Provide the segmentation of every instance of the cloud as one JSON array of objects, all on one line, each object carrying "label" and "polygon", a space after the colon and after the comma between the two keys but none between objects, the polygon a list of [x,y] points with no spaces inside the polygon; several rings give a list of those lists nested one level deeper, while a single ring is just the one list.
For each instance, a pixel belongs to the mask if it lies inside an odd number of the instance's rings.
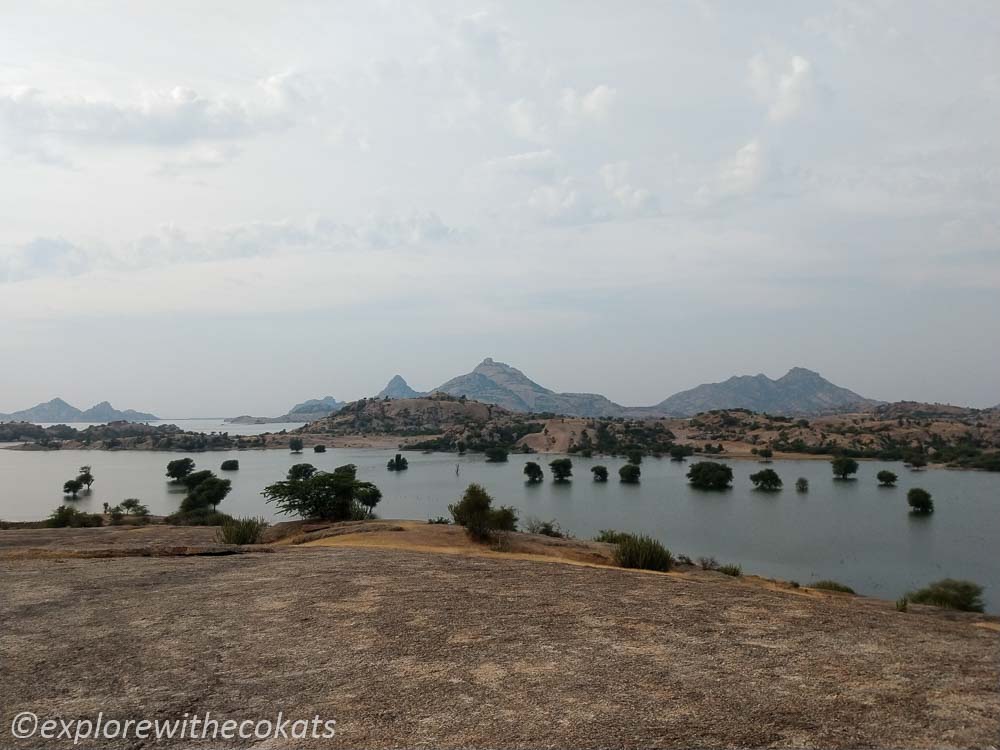
[{"label": "cloud", "polygon": [[191,172],[199,172],[219,168],[231,162],[241,153],[241,149],[231,145],[216,146],[212,145],[200,145],[160,164],[154,173],[160,176],[169,177],[178,177]]},{"label": "cloud", "polygon": [[744,195],[753,192],[762,182],[766,169],[766,160],[763,146],[759,139],[755,138],[743,145],[735,154],[720,165],[715,176],[709,184],[703,185],[696,196],[700,203],[720,198]]},{"label": "cloud", "polygon": [[777,67],[762,55],[757,54],[749,62],[750,85],[760,100],[768,105],[768,117],[773,122],[782,122],[793,118],[800,114],[813,98],[815,90],[813,67],[810,61],[798,55],[793,55],[781,66]]},{"label": "cloud", "polygon": [[8,146],[20,153],[60,158],[58,149],[65,146],[96,145],[107,147],[137,145],[172,148],[205,142],[223,142],[246,138],[265,132],[287,128],[294,124],[294,110],[304,108],[314,93],[301,75],[281,74],[262,80],[257,87],[258,97],[251,99],[204,96],[186,86],[176,86],[168,90],[146,90],[137,101],[122,102],[114,100],[61,95],[51,96],[35,87],[17,87],[0,92],[0,133],[7,134]]},{"label": "cloud", "polygon": [[604,84],[600,84],[586,94],[578,94],[574,89],[570,88],[564,90],[560,99],[560,104],[565,112],[574,117],[583,117],[598,120],[602,120],[607,117],[616,98],[617,93],[615,89]]},{"label": "cloud", "polygon": [[559,163],[559,159],[553,151],[546,149],[537,151],[527,152],[491,159],[484,163],[485,168],[493,173],[523,175],[541,178],[552,176]]},{"label": "cloud", "polygon": [[508,108],[508,122],[513,133],[522,138],[530,140],[544,140],[547,136],[547,128],[541,121],[538,114],[536,105],[531,101],[524,99],[519,99],[511,104]]},{"label": "cloud", "polygon": [[657,201],[651,192],[644,188],[634,186],[629,180],[629,166],[627,162],[618,162],[603,165],[599,171],[605,187],[618,203],[621,209],[627,214],[650,214],[655,212],[657,207]]},{"label": "cloud", "polygon": [[85,254],[80,248],[61,238],[39,237],[31,241],[15,247],[12,252],[0,254],[0,281],[17,281],[39,277],[52,276],[62,277],[75,275],[85,270],[87,262]]}]

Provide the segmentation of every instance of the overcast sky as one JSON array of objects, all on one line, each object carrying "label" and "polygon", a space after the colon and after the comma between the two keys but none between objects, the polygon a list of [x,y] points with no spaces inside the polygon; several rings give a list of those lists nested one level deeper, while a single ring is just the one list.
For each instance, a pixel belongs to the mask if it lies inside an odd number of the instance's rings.
[{"label": "overcast sky", "polygon": [[307,397],[372,395],[397,371],[418,389],[430,388],[493,355],[556,390],[597,391],[627,405],[650,404],[701,382],[804,365],[868,397],[990,405],[1000,402],[1000,9],[996,2],[538,2],[87,2],[32,2],[0,4],[0,413],[61,396],[84,409],[100,399],[168,416],[278,414]]}]

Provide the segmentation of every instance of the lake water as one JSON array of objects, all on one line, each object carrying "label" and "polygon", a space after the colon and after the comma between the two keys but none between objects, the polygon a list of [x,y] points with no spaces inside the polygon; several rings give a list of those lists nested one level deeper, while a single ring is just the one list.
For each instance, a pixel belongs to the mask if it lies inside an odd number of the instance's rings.
[{"label": "lake water", "polygon": [[[507,464],[487,464],[480,455],[406,453],[411,468],[395,474],[384,467],[393,450],[330,449],[324,454],[255,450],[193,454],[198,467],[216,470],[227,457],[239,459],[241,470],[223,474],[233,480],[233,491],[219,509],[234,515],[259,515],[280,520],[259,493],[264,486],[283,478],[291,464],[307,461],[326,471],[348,462],[359,465],[359,478],[375,482],[385,495],[376,512],[382,517],[423,519],[443,515],[471,481],[483,484],[500,504],[514,505],[522,518],[554,519],[575,536],[587,539],[605,527],[647,533],[659,538],[674,552],[741,564],[745,572],[808,583],[823,578],[838,580],[867,595],[890,598],[943,577],[968,578],[985,586],[989,611],[1000,611],[1000,474],[939,469],[914,472],[895,462],[862,462],[856,480],[834,481],[828,461],[776,461],[769,465],[783,477],[786,489],[777,493],[754,492],[747,476],[761,467],[753,461],[729,461],[735,473],[734,488],[721,494],[690,489],[685,476],[689,464],[646,458],[639,486],[621,485],[616,478],[623,459],[573,457],[574,480],[558,486],[550,481],[547,463],[553,456],[513,456]],[[139,497],[156,515],[176,511],[184,493],[164,479],[165,464],[183,453],[82,451],[33,452],[0,450],[0,518],[7,520],[41,520],[63,501],[61,486],[84,464],[92,465],[96,480],[92,492],[73,503],[82,510],[100,511],[104,501],[115,504],[127,497]],[[925,518],[911,516],[906,501],[907,488],[921,486],[933,494],[937,512]],[[539,486],[524,484],[523,463],[533,459],[544,465],[547,480]],[[878,488],[874,475],[885,467],[901,477],[896,488]],[[598,463],[608,466],[612,479],[604,485],[592,482],[589,468]],[[796,477],[808,478],[811,491],[801,495],[793,489]]]}]

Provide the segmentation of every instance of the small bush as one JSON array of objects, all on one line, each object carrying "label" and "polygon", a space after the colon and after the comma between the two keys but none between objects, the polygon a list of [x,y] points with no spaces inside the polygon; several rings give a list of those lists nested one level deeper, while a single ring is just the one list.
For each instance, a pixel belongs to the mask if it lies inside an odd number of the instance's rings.
[{"label": "small bush", "polygon": [[595,482],[606,482],[608,479],[608,470],[606,466],[600,465],[596,465],[591,468],[592,475]]},{"label": "small bush", "polygon": [[717,561],[714,557],[707,557],[703,556],[698,558],[698,563],[703,570],[714,570],[718,569],[719,565]]},{"label": "small bush", "polygon": [[555,520],[545,521],[535,518],[527,518],[525,525],[525,529],[528,533],[546,536],[556,538],[564,538],[568,536],[565,532],[563,532],[558,524]]},{"label": "small bush", "polygon": [[69,527],[74,528],[95,527],[99,527],[103,525],[103,518],[99,515],[82,512],[72,507],[63,505],[56,508],[50,515],[44,524],[50,528],[62,528]]},{"label": "small bush", "polygon": [[740,577],[742,574],[742,569],[740,565],[734,564],[724,564],[726,565],[721,565],[716,569],[720,572],[733,577]]},{"label": "small bush", "polygon": [[313,446],[314,453],[325,453],[326,451],[326,446],[321,444],[320,444]]},{"label": "small bush", "polygon": [[183,526],[221,526],[227,521],[232,519],[232,517],[224,513],[207,508],[201,508],[191,511],[179,511],[166,517],[165,521],[167,524]]},{"label": "small bush", "polygon": [[239,461],[235,459],[227,459],[229,460],[224,460],[220,466],[220,471],[234,471],[239,470]]},{"label": "small bush", "polygon": [[684,554],[678,554],[677,557],[677,563],[682,565],[693,566],[694,564],[692,560],[688,555]]},{"label": "small bush", "polygon": [[983,587],[971,581],[946,578],[933,583],[926,587],[907,594],[909,601],[921,604],[927,604],[964,611],[983,612],[985,607],[982,598]]},{"label": "small bush", "polygon": [[451,520],[442,516],[435,517],[437,518],[428,519],[428,524],[451,525]]},{"label": "small bush", "polygon": [[646,535],[624,534],[616,544],[615,553],[615,561],[621,567],[653,570],[660,571],[668,571],[673,563],[672,555],[658,540]]},{"label": "small bush", "polygon": [[929,514],[934,512],[934,505],[931,494],[922,488],[911,488],[907,494],[907,500],[912,512],[918,514]]},{"label": "small bush", "polygon": [[908,612],[908,597],[904,596],[896,601],[895,606],[896,610],[900,612]]},{"label": "small bush", "polygon": [[628,533],[608,529],[610,530],[600,530],[598,534],[594,537],[594,541],[612,544],[617,544],[624,538],[630,535]]},{"label": "small bush", "polygon": [[855,594],[854,590],[848,586],[832,580],[821,580],[811,584],[811,588],[826,590],[849,594]]},{"label": "small bush", "polygon": [[809,480],[803,477],[801,477],[796,480],[795,487],[797,492],[802,493],[807,493],[809,489]]},{"label": "small bush", "polygon": [[221,543],[241,545],[261,544],[263,534],[269,525],[263,518],[229,518],[222,523],[221,527],[217,532],[216,539]]},{"label": "small bush", "polygon": [[796,589],[800,588],[800,585],[798,581],[793,580],[788,582],[791,588]]},{"label": "small bush", "polygon": [[470,484],[459,502],[449,506],[454,522],[466,528],[469,535],[478,540],[487,540],[492,538],[495,532],[517,531],[517,516],[514,509],[506,506],[493,508],[493,499],[480,484]]}]

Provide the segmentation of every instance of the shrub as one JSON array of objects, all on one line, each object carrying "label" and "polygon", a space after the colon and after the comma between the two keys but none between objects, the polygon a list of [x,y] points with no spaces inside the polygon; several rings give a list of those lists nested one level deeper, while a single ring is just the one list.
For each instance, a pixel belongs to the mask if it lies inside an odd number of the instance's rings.
[{"label": "shrub", "polygon": [[904,596],[896,601],[895,606],[896,610],[900,612],[908,612],[908,597]]},{"label": "shrub", "polygon": [[718,571],[732,577],[740,577],[742,574],[742,569],[740,565],[734,564],[727,564],[717,567]]},{"label": "shrub", "polygon": [[688,456],[693,455],[694,451],[693,447],[689,445],[672,445],[669,452],[672,461],[683,461]]},{"label": "shrub", "polygon": [[296,453],[300,453],[303,449],[304,444],[302,439],[298,437],[293,437],[289,439],[289,448],[291,452]]},{"label": "shrub", "polygon": [[757,489],[765,491],[776,491],[781,489],[783,483],[779,475],[772,469],[765,469],[750,475],[750,479]]},{"label": "shrub", "polygon": [[437,518],[428,519],[428,524],[451,525],[451,520],[442,516],[435,517]]},{"label": "shrub", "polygon": [[527,482],[534,484],[542,481],[544,475],[542,469],[539,464],[533,461],[530,461],[525,464],[523,471],[527,478]]},{"label": "shrub", "polygon": [[614,530],[600,530],[598,534],[594,537],[594,541],[612,544],[617,544],[624,538],[630,534]]},{"label": "shrub", "polygon": [[228,520],[232,520],[230,515],[207,508],[200,508],[192,511],[179,511],[166,517],[165,522],[172,525],[187,526],[220,526]]},{"label": "shrub", "polygon": [[618,565],[625,568],[633,568],[663,571],[668,571],[673,563],[672,555],[658,540],[646,535],[623,534],[617,543],[615,549],[615,560]]},{"label": "shrub", "polygon": [[120,504],[120,508],[127,514],[133,514],[137,516],[148,516],[149,512],[148,507],[141,503],[140,499],[132,498],[124,499]]},{"label": "shrub", "polygon": [[719,565],[717,561],[714,557],[709,557],[703,556],[698,558],[698,563],[703,570],[714,570],[718,569]]},{"label": "shrub", "polygon": [[688,566],[692,566],[695,564],[688,555],[684,554],[678,554],[677,557],[677,563]]},{"label": "shrub", "polygon": [[508,452],[506,449],[499,447],[489,447],[484,452],[487,462],[506,462],[508,459]]},{"label": "shrub", "polygon": [[911,488],[907,494],[907,500],[912,512],[918,514],[931,514],[934,510],[934,506],[931,494],[922,488]]},{"label": "shrub", "polygon": [[984,612],[984,606],[982,598],[983,587],[971,581],[946,578],[931,584],[924,588],[908,593],[907,597],[911,602],[949,608],[963,611]]},{"label": "shrub", "polygon": [[642,452],[638,450],[631,450],[627,452],[627,459],[628,463],[637,465],[641,464],[643,456]]},{"label": "shrub", "polygon": [[269,525],[263,518],[229,518],[224,521],[217,533],[216,539],[221,543],[241,545],[257,544],[261,543],[263,534]]},{"label": "shrub", "polygon": [[859,467],[858,463],[855,459],[845,456],[838,456],[831,461],[831,466],[835,477],[843,480],[848,478],[852,474],[857,473]]},{"label": "shrub", "polygon": [[732,468],[724,464],[709,461],[697,462],[689,468],[687,476],[691,485],[699,489],[712,490],[723,490],[729,488],[733,478]]},{"label": "shrub", "polygon": [[641,469],[637,464],[629,463],[619,469],[620,483],[635,484],[640,482]]},{"label": "shrub", "polygon": [[553,460],[549,463],[550,469],[552,473],[554,481],[559,482],[565,481],[572,476],[572,461],[568,458],[561,458]]},{"label": "shrub", "polygon": [[321,444],[320,444],[313,446],[314,453],[325,453],[326,451],[326,446]]},{"label": "shrub", "polygon": [[70,495],[75,499],[80,491],[84,486],[83,482],[78,479],[70,479],[65,482],[63,486],[63,492]]},{"label": "shrub", "polygon": [[807,493],[809,489],[809,484],[808,479],[801,477],[796,480],[795,488],[797,492],[802,493]]},{"label": "shrub", "polygon": [[404,457],[398,452],[393,458],[389,459],[387,466],[388,471],[400,471],[408,469],[408,459]]},{"label": "shrub", "polygon": [[592,475],[595,482],[607,482],[608,478],[608,470],[606,466],[600,465],[596,465],[591,468]]},{"label": "shrub", "polygon": [[564,538],[568,536],[565,532],[563,532],[558,524],[555,520],[545,521],[535,518],[527,518],[525,524],[525,529],[528,533],[546,536],[556,538]]},{"label": "shrub", "polygon": [[220,471],[232,471],[239,470],[239,461],[235,459],[227,459],[229,460],[224,460],[220,466]]},{"label": "shrub", "polygon": [[53,528],[59,528],[70,527],[74,528],[91,527],[99,527],[103,525],[103,518],[99,515],[82,512],[72,507],[63,505],[56,508],[45,522],[46,527]]},{"label": "shrub", "polygon": [[826,590],[849,594],[855,594],[854,590],[848,586],[832,580],[821,580],[811,584],[811,588]]},{"label": "shrub", "polygon": [[887,470],[880,470],[876,476],[878,481],[881,486],[889,487],[895,485],[898,478],[896,474]]},{"label": "shrub", "polygon": [[[202,478],[196,483],[189,485],[187,495],[181,503],[181,511],[187,512],[211,506],[215,508],[231,491],[231,480],[218,478],[209,472],[200,472],[198,474],[206,473],[210,475]],[[195,476],[191,475],[188,481]]]},{"label": "shrub", "polygon": [[497,531],[517,531],[517,516],[513,508],[502,506],[498,508],[493,508],[493,499],[480,484],[470,484],[459,502],[448,506],[454,522],[466,528],[469,535],[478,540],[487,540],[492,538]]}]

